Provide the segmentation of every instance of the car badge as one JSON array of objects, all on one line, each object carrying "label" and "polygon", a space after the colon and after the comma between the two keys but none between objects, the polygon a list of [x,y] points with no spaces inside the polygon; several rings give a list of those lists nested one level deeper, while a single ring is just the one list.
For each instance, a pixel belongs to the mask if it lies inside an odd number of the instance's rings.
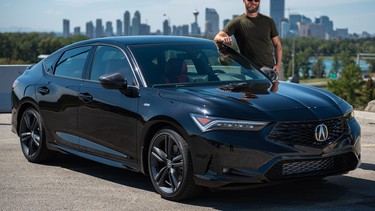
[{"label": "car badge", "polygon": [[328,130],[327,126],[325,124],[322,124],[318,125],[315,129],[315,139],[319,142],[323,142],[327,140],[328,138],[329,133]]}]

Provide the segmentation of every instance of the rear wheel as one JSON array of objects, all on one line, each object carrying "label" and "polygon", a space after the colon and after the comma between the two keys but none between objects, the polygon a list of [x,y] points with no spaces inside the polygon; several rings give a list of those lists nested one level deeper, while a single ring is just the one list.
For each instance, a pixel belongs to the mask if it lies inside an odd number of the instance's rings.
[{"label": "rear wheel", "polygon": [[19,132],[20,141],[22,150],[25,157],[28,161],[35,163],[40,163],[47,160],[51,156],[53,155],[53,152],[48,149],[47,150],[44,130],[42,117],[40,115],[34,108],[28,108],[23,114],[20,121]]},{"label": "rear wheel", "polygon": [[157,192],[164,198],[175,201],[189,198],[197,194],[202,188],[194,184],[191,158],[188,146],[186,142],[177,132],[169,128],[161,130],[155,134],[151,142],[148,155],[149,171],[152,183]]}]

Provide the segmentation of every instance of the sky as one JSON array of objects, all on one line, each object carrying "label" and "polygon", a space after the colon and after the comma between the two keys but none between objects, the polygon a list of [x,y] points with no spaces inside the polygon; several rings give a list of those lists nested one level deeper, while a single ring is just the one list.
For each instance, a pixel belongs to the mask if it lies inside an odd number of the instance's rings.
[{"label": "sky", "polygon": [[[179,25],[190,24],[194,22],[194,18],[193,11],[197,9],[200,13],[198,17],[198,24],[204,32],[205,8],[214,8],[218,12],[220,20],[220,28],[224,19],[230,19],[235,14],[241,14],[245,11],[243,1],[239,0],[155,0],[152,1],[148,0],[0,0],[0,32],[9,31],[16,31],[25,32],[29,31],[58,32],[62,32],[63,19],[70,19],[70,31],[72,32],[74,27],[81,26],[81,32],[85,32],[85,24],[90,21],[94,23],[97,18],[101,18],[104,24],[108,21],[112,21],[113,28],[115,29],[117,19],[123,20],[123,15],[126,10],[130,12],[132,18],[137,9],[141,14],[141,22],[146,23],[151,26],[151,33],[162,28],[162,23],[165,19],[169,20],[171,25]],[[360,34],[365,31],[371,34],[375,34],[375,0],[315,0],[311,1],[299,0],[285,0],[285,16],[287,17],[291,14],[299,14],[307,16],[313,20],[317,17],[324,15],[328,16],[333,22],[335,28],[348,28],[350,33],[356,33]],[[260,12],[269,16],[269,0],[261,0],[260,7]]]}]

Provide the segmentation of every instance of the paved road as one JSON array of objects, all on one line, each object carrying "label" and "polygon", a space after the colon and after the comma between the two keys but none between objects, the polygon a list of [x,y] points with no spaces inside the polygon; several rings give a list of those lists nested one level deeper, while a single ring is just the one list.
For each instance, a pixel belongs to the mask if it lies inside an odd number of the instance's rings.
[{"label": "paved road", "polygon": [[247,210],[252,209],[275,210],[299,210],[303,209],[316,210],[375,210],[375,113],[355,112],[362,127],[362,165],[356,170],[346,175],[330,177],[323,180],[306,182],[297,182],[242,191],[222,191],[214,192],[206,191],[198,198],[181,203],[172,202],[161,199],[159,195],[155,193],[149,178],[140,174],[109,167],[73,156],[65,155],[59,155],[55,161],[43,165],[33,164],[26,161],[21,152],[17,136],[10,132],[10,114],[0,114],[0,210],[162,210]]}]

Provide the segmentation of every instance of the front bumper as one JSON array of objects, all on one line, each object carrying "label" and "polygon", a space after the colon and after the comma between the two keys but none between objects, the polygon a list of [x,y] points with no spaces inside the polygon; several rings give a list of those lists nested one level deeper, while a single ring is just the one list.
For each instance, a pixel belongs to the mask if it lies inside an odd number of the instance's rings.
[{"label": "front bumper", "polygon": [[359,166],[361,158],[360,131],[360,127],[356,120],[352,119],[348,124],[348,130],[337,140],[324,146],[309,146],[296,143],[289,144],[271,141],[266,138],[274,126],[271,126],[260,133],[256,134],[251,134],[244,132],[239,132],[217,131],[205,134],[192,140],[193,145],[192,149],[194,172],[194,180],[197,185],[215,188],[242,188],[250,185],[270,183],[276,183],[282,181],[294,180],[312,178],[319,178],[334,175],[343,174],[355,169]]}]

